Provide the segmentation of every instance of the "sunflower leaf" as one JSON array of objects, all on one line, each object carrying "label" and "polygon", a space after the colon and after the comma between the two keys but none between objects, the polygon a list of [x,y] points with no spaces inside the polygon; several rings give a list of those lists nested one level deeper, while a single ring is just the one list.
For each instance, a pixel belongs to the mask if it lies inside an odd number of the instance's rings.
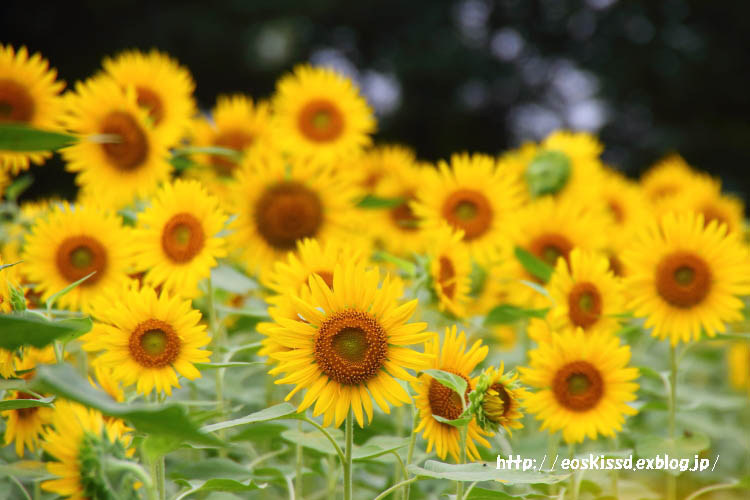
[{"label": "sunflower leaf", "polygon": [[387,209],[396,207],[402,205],[405,201],[405,199],[400,197],[390,198],[384,198],[367,194],[357,204],[357,208],[370,209]]},{"label": "sunflower leaf", "polygon": [[422,372],[434,378],[441,384],[451,389],[458,394],[462,399],[467,389],[467,382],[462,377],[446,371],[434,369],[429,369]]},{"label": "sunflower leaf", "polygon": [[267,363],[261,362],[208,362],[204,363],[194,363],[195,366],[201,370],[206,369],[215,369],[237,367],[242,366],[246,366],[264,365]]},{"label": "sunflower leaf", "polygon": [[408,468],[409,472],[419,477],[423,477],[439,479],[447,479],[457,481],[473,482],[490,481],[500,481],[506,484],[552,484],[565,480],[570,474],[558,474],[540,471],[514,469],[514,468],[497,469],[495,463],[481,463],[461,464],[457,465],[428,460],[422,468],[412,464]]},{"label": "sunflower leaf", "polygon": [[485,318],[484,325],[511,324],[523,319],[532,318],[545,318],[549,309],[525,309],[509,304],[501,304],[492,309]]},{"label": "sunflower leaf", "polygon": [[0,150],[29,152],[34,151],[53,151],[75,143],[78,139],[72,135],[46,130],[32,128],[24,125],[14,124],[2,124],[0,127]]},{"label": "sunflower leaf", "polygon": [[435,414],[432,414],[432,417],[439,422],[459,428],[464,426],[468,424],[473,418],[472,416],[462,417],[453,420],[445,418]]},{"label": "sunflower leaf", "polygon": [[172,151],[173,156],[176,157],[197,154],[204,154],[218,156],[224,156],[234,161],[240,161],[242,158],[242,154],[234,149],[222,147],[214,146],[198,147],[200,146],[187,146],[189,147],[178,148]]},{"label": "sunflower leaf", "polygon": [[16,179],[6,188],[5,193],[5,197],[7,200],[15,202],[20,195],[29,187],[33,184],[33,176],[26,174],[27,175],[20,176]]},{"label": "sunflower leaf", "polygon": [[0,271],[4,270],[4,269],[12,267],[19,264],[23,262],[24,261],[19,260],[19,261],[12,263],[0,265]]},{"label": "sunflower leaf", "polygon": [[51,477],[51,474],[47,471],[46,464],[40,461],[23,460],[9,464],[0,464],[0,477],[11,476],[22,481],[37,480]]},{"label": "sunflower leaf", "polygon": [[0,338],[0,348],[12,351],[22,346],[28,345],[38,348],[44,347],[52,343],[56,340],[63,340],[75,337],[85,332],[85,322],[91,322],[88,318],[51,321],[38,314],[25,312],[16,314],[0,315],[0,330],[2,334]]},{"label": "sunflower leaf", "polygon": [[526,271],[535,277],[541,280],[545,283],[549,281],[553,271],[553,268],[537,257],[521,247],[515,247],[514,254]]},{"label": "sunflower leaf", "polygon": [[181,500],[195,493],[209,491],[240,492],[247,492],[265,488],[267,484],[255,484],[252,480],[247,484],[231,479],[219,478],[215,478],[204,481],[197,480],[190,481],[179,479],[176,482],[184,486],[188,486],[190,489],[178,495],[174,500]]},{"label": "sunflower leaf", "polygon": [[289,403],[282,403],[248,415],[244,417],[205,426],[200,430],[203,432],[213,432],[219,430],[252,423],[269,421],[284,418],[294,419],[297,418],[304,418],[304,414],[297,414],[296,408]]},{"label": "sunflower leaf", "polygon": [[10,410],[14,410],[37,407],[53,407],[52,403],[56,397],[52,396],[47,398],[35,399],[12,399],[0,401],[0,411]]},{"label": "sunflower leaf", "polygon": [[64,288],[55,293],[47,299],[45,305],[48,311],[54,305],[55,301],[65,295],[88,279],[96,273],[96,271],[92,271],[92,272],[80,279],[70,284]]},{"label": "sunflower leaf", "polygon": [[387,252],[382,251],[378,251],[373,254],[372,259],[374,261],[384,261],[393,264],[408,276],[415,277],[417,273],[417,266],[413,263],[407,260],[395,256]]}]

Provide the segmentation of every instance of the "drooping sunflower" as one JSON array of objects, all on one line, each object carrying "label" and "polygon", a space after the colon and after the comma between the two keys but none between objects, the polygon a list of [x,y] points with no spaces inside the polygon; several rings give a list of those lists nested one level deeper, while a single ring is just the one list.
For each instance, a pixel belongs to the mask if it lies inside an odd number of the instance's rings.
[{"label": "drooping sunflower", "polygon": [[155,131],[149,121],[148,112],[138,105],[136,89],[132,85],[123,89],[116,81],[106,76],[99,76],[76,84],[75,93],[69,95],[66,101],[68,112],[65,117],[66,126],[73,132],[83,135],[84,139],[60,151],[67,162],[67,169],[77,173],[76,182],[82,187],[84,199],[92,198],[102,205],[119,207],[133,201],[134,197],[151,195],[160,182],[167,181],[173,168],[167,160],[167,147],[161,135]]},{"label": "drooping sunflower", "polygon": [[541,430],[548,429],[550,433],[562,430],[563,439],[568,443],[582,442],[586,436],[594,440],[599,435],[613,437],[616,431],[620,431],[626,415],[633,415],[638,412],[626,403],[636,399],[638,369],[627,365],[630,359],[630,346],[620,344],[619,337],[606,335],[586,336],[581,329],[553,335],[551,341],[543,343],[529,353],[530,361],[529,367],[521,367],[521,381],[539,390],[526,396],[525,406],[529,412],[536,414],[536,420],[542,420]]},{"label": "drooping sunflower", "polygon": [[112,377],[127,386],[135,384],[138,392],[148,396],[153,390],[171,395],[173,387],[180,387],[177,372],[191,381],[202,376],[193,363],[208,362],[211,352],[203,349],[210,341],[203,324],[199,324],[201,320],[200,312],[192,308],[191,302],[163,291],[158,296],[154,289],[144,285],[139,289],[134,286],[111,289],[93,305],[93,314],[96,319],[93,330],[81,337],[86,351],[102,351],[94,361],[112,368]]},{"label": "drooping sunflower", "polygon": [[429,269],[433,290],[437,297],[439,309],[460,318],[467,315],[467,307],[470,301],[471,279],[472,263],[469,251],[463,240],[463,232],[446,225],[426,237],[429,244],[428,256],[429,260]]},{"label": "drooping sunflower", "polygon": [[[438,421],[432,415],[452,420],[458,418],[462,414],[463,407],[459,395],[427,374],[423,374],[411,384],[415,392],[415,405],[419,412],[420,421],[414,432],[422,432],[427,442],[427,454],[435,447],[438,457],[444,459],[449,453],[457,463],[460,457],[460,437],[458,428]],[[441,350],[439,339],[436,335],[426,344],[425,353],[434,355],[431,368],[449,372],[462,377],[467,383],[466,397],[476,385],[478,377],[471,378],[471,373],[486,356],[489,348],[477,340],[467,351],[466,338],[464,331],[458,333],[455,324],[452,328],[447,328]],[[473,419],[468,425],[466,444],[466,456],[473,461],[480,457],[475,441],[485,447],[491,446],[485,437],[491,435],[480,428]]]},{"label": "drooping sunflower", "polygon": [[146,53],[135,50],[130,50],[121,53],[113,58],[106,58],[102,64],[105,72],[124,88],[131,86],[135,88],[138,105],[146,110],[155,130],[160,134],[164,143],[168,146],[173,146],[182,139],[189,127],[190,121],[195,112],[195,103],[192,95],[195,87],[194,81],[188,70],[166,54],[155,50]]},{"label": "drooping sunflower", "polygon": [[199,281],[209,276],[211,268],[217,265],[216,259],[226,255],[224,238],[217,235],[223,228],[227,218],[219,206],[219,200],[210,194],[197,180],[177,180],[173,183],[164,184],[151,200],[151,205],[138,215],[138,226],[134,232],[133,241],[134,259],[137,271],[145,272],[144,281],[154,286],[161,285],[166,290],[185,297],[194,298],[199,294],[198,285]]},{"label": "drooping sunflower", "polygon": [[728,354],[729,378],[732,386],[739,390],[744,389],[750,394],[750,342],[734,342],[730,347]]},{"label": "drooping sunflower", "polygon": [[619,322],[615,315],[623,313],[625,309],[621,282],[609,270],[609,261],[604,255],[581,250],[575,247],[570,253],[568,261],[560,258],[547,286],[555,305],[550,313],[552,321],[559,321],[561,328],[566,329],[582,328],[586,334],[613,333],[619,326]]},{"label": "drooping sunflower", "polygon": [[53,208],[46,217],[37,218],[27,237],[23,255],[23,271],[30,282],[35,284],[34,289],[42,294],[41,300],[45,301],[53,294],[94,272],[88,279],[58,299],[59,305],[70,309],[88,311],[91,301],[107,288],[119,286],[127,282],[131,256],[129,231],[115,214],[90,207],[76,206],[64,202]]},{"label": "drooping sunflower", "polygon": [[652,334],[662,339],[669,337],[673,347],[681,340],[685,342],[699,338],[703,329],[709,337],[725,330],[725,323],[741,319],[743,303],[738,296],[750,294],[750,268],[747,249],[739,241],[737,233],[727,233],[727,226],[714,221],[706,225],[702,214],[688,213],[670,213],[645,229],[624,256],[626,265],[633,273],[625,279],[625,288],[629,296],[628,305],[637,317],[646,317],[645,327],[653,327]]},{"label": "drooping sunflower", "polygon": [[132,476],[126,476],[123,484],[112,485],[101,477],[108,472],[102,462],[108,459],[125,460],[134,453],[134,449],[129,448],[131,437],[113,422],[107,422],[99,412],[65,400],[59,400],[56,404],[53,420],[54,427],[47,430],[41,447],[57,460],[47,462],[47,471],[58,478],[41,483],[42,489],[75,500],[84,500],[96,498],[108,498],[113,487],[117,488],[120,497],[129,500],[138,498]]},{"label": "drooping sunflower", "polygon": [[[64,87],[64,83],[56,80],[57,73],[38,52],[30,56],[25,46],[16,51],[11,45],[0,45],[0,124],[20,124],[46,130],[60,128],[58,123],[62,109],[62,100],[60,94]],[[15,174],[28,168],[30,163],[40,164],[52,154],[47,152],[31,152],[0,150],[0,171]]]},{"label": "drooping sunflower", "polygon": [[481,262],[489,260],[497,247],[505,245],[509,236],[506,224],[521,206],[521,185],[513,176],[497,167],[496,163],[491,157],[481,154],[452,155],[450,163],[439,162],[438,170],[425,177],[422,185],[417,193],[417,201],[411,204],[415,214],[423,219],[424,227],[437,229],[445,223],[464,232],[464,240],[471,250],[473,257]]},{"label": "drooping sunflower", "polygon": [[303,389],[307,391],[297,410],[303,412],[315,402],[313,415],[323,414],[326,427],[332,422],[338,427],[352,411],[360,427],[364,425],[364,413],[372,421],[373,399],[385,413],[390,413],[389,404],[396,406],[411,402],[411,398],[395,379],[415,380],[405,369],[420,370],[428,367],[431,357],[404,346],[422,343],[434,334],[424,331],[427,323],[407,323],[417,307],[417,300],[399,304],[402,287],[387,276],[379,287],[380,275],[378,269],[368,269],[364,263],[344,262],[336,265],[332,290],[319,274],[313,274],[308,282],[311,292],[310,300],[291,297],[292,303],[303,321],[280,317],[272,317],[279,327],[273,334],[276,341],[288,349],[270,354],[279,364],[279,371],[286,375],[275,383],[296,385],[286,399]]},{"label": "drooping sunflower", "polygon": [[232,190],[234,209],[237,217],[231,226],[235,231],[230,237],[233,247],[244,250],[244,261],[251,271],[265,273],[269,271],[274,261],[286,257],[288,252],[296,250],[298,241],[308,238],[317,238],[323,245],[328,238],[346,239],[358,222],[354,205],[358,192],[348,178],[311,162],[295,159],[289,165],[278,152],[269,150],[262,154],[257,154],[247,158]]},{"label": "drooping sunflower", "polygon": [[503,362],[499,367],[492,366],[486,369],[479,378],[479,385],[478,389],[484,392],[482,399],[481,406],[477,414],[477,418],[481,426],[495,430],[500,427],[504,428],[511,436],[513,429],[524,428],[521,419],[524,415],[521,411],[523,402],[528,395],[528,391],[519,384],[517,373],[505,372]]},{"label": "drooping sunflower", "polygon": [[280,79],[272,102],[274,115],[273,132],[275,143],[286,153],[293,156],[314,157],[324,162],[356,156],[371,143],[370,135],[375,131],[376,125],[373,112],[350,79],[330,69],[299,65],[289,74]]}]

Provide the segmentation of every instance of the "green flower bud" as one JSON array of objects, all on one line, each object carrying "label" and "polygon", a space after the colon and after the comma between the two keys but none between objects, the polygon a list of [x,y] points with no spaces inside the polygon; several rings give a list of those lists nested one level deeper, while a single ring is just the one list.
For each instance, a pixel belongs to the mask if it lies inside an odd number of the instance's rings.
[{"label": "green flower bud", "polygon": [[525,175],[525,179],[530,193],[532,197],[537,197],[550,194],[555,194],[563,188],[569,179],[571,172],[571,163],[569,158],[565,153],[558,151],[551,150],[538,153],[526,168]]}]

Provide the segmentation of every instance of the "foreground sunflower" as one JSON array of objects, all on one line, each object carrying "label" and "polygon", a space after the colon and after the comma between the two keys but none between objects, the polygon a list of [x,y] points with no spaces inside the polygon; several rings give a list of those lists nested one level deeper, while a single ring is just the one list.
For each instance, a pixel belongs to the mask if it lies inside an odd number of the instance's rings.
[{"label": "foreground sunflower", "polygon": [[467,315],[467,307],[470,301],[469,293],[471,288],[471,279],[472,263],[469,251],[463,240],[463,231],[457,231],[449,226],[443,226],[440,230],[432,231],[432,235],[426,236],[428,243],[429,271],[433,290],[438,300],[439,309],[457,317],[463,317]]},{"label": "foreground sunflower", "polygon": [[109,287],[120,286],[128,281],[128,273],[131,256],[129,230],[123,227],[118,215],[90,207],[72,206],[65,201],[52,209],[47,216],[37,218],[27,237],[23,255],[23,271],[30,282],[35,284],[34,290],[42,294],[41,300],[46,301],[51,295],[94,272],[88,279],[58,299],[60,306],[76,310],[88,311],[91,301]]},{"label": "foreground sunflower", "polygon": [[376,123],[371,109],[351,80],[330,69],[299,65],[292,72],[279,80],[273,102],[274,120],[273,131],[276,143],[285,152],[293,156],[314,157],[324,162],[351,157],[360,153],[362,149],[371,143],[370,135],[375,131]]},{"label": "foreground sunflower", "polygon": [[77,173],[76,182],[83,188],[83,197],[94,198],[99,203],[109,206],[121,206],[131,202],[138,196],[146,196],[152,193],[159,183],[167,180],[173,168],[167,160],[167,145],[149,122],[147,111],[139,106],[135,89],[132,85],[124,89],[114,80],[105,76],[99,76],[77,85],[66,101],[68,109],[65,119],[66,126],[72,131],[86,138],[60,151],[67,162],[67,169]]},{"label": "foreground sunflower", "polygon": [[586,336],[581,329],[553,335],[550,342],[543,343],[529,353],[529,367],[520,367],[521,381],[539,390],[527,396],[525,404],[528,411],[535,414],[537,420],[542,420],[541,430],[548,429],[550,433],[562,430],[563,439],[568,443],[582,442],[585,437],[596,439],[598,435],[613,437],[622,427],[625,415],[633,415],[638,412],[626,403],[635,400],[638,386],[634,381],[638,376],[638,369],[627,365],[630,359],[630,349],[628,345],[622,346],[616,336]]},{"label": "foreground sunflower", "polygon": [[364,424],[364,413],[372,421],[374,400],[384,412],[390,413],[389,404],[396,406],[411,402],[411,398],[395,379],[415,380],[405,369],[420,370],[428,367],[430,356],[404,346],[422,343],[434,334],[424,331],[427,323],[406,323],[417,307],[417,300],[399,304],[402,287],[387,276],[379,287],[380,275],[378,269],[367,269],[364,263],[343,262],[338,264],[333,275],[333,288],[329,287],[321,276],[314,274],[309,278],[311,297],[307,301],[292,296],[292,304],[304,322],[284,317],[272,317],[279,327],[270,332],[276,341],[289,350],[269,354],[279,362],[278,370],[287,374],[275,383],[297,385],[285,399],[289,400],[299,390],[308,389],[297,410],[302,413],[315,402],[314,415],[324,414],[324,425],[340,425],[351,411],[361,428]]},{"label": "foreground sunflower", "polygon": [[662,339],[669,337],[672,345],[700,338],[702,329],[710,337],[725,330],[725,323],[742,319],[743,301],[738,297],[750,293],[750,269],[747,250],[739,241],[737,233],[727,234],[727,226],[714,221],[706,225],[702,214],[688,213],[669,213],[658,222],[645,229],[624,256],[626,265],[633,272],[625,281],[625,288],[629,296],[628,306],[633,309],[636,316],[646,318],[645,326],[654,328],[651,334]]},{"label": "foreground sunflower", "polygon": [[198,181],[178,180],[171,184],[166,184],[156,193],[149,206],[138,217],[138,227],[134,232],[133,248],[137,271],[145,272],[144,281],[154,286],[162,285],[165,290],[189,298],[199,295],[198,282],[210,276],[211,268],[217,265],[217,258],[225,256],[224,238],[217,236],[223,228],[227,218],[219,207],[218,199],[210,195]]},{"label": "foreground sunflower", "polygon": [[111,290],[94,305],[93,315],[97,319],[92,330],[80,338],[86,351],[104,351],[93,361],[112,368],[112,377],[127,386],[135,383],[137,391],[145,396],[154,391],[171,395],[173,387],[180,387],[177,372],[192,381],[202,376],[194,364],[208,361],[211,353],[203,348],[210,340],[201,321],[201,313],[192,308],[190,301],[163,292],[158,296],[153,288],[144,286],[139,289],[133,287]]},{"label": "foreground sunflower", "polygon": [[[0,45],[0,124],[19,124],[42,129],[57,129],[62,109],[62,100],[60,94],[65,84],[56,80],[57,73],[38,52],[31,56],[25,46],[16,51],[11,45]],[[15,174],[28,168],[30,163],[40,164],[52,154],[47,152],[31,152],[0,150],[0,171]]]}]

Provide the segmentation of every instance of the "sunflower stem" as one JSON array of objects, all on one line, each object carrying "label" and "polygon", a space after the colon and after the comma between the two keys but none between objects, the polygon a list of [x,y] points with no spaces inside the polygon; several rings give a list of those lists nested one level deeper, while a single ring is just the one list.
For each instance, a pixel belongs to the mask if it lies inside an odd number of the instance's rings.
[{"label": "sunflower stem", "polygon": [[[678,363],[676,347],[670,343],[670,389],[669,402],[668,425],[668,436],[670,441],[674,443],[676,431],[676,424],[675,426],[677,401],[676,397],[677,391],[677,377]],[[667,500],[676,500],[677,480],[676,476],[667,471]]]},{"label": "sunflower stem", "polygon": [[[419,412],[413,404],[411,407],[412,415],[412,426],[405,467],[406,473],[405,471],[406,477],[403,479],[408,479],[408,467],[412,462],[415,446],[417,435],[415,431],[419,422]],[[403,491],[403,500],[408,500],[410,492],[410,483],[407,483]]]},{"label": "sunflower stem", "polygon": [[160,456],[160,457],[152,461],[151,464],[152,487],[151,491],[153,496],[156,500],[166,500],[165,477],[165,461],[164,456]]},{"label": "sunflower stem", "polygon": [[[619,494],[618,491],[619,490],[618,483],[619,476],[617,470],[613,469],[611,473],[611,480],[612,496],[617,499]],[[618,447],[618,441],[616,435],[612,440],[613,451],[617,451]]]},{"label": "sunflower stem", "polygon": [[[466,442],[468,429],[468,425],[464,425],[460,427],[460,444],[459,442],[460,449],[460,457],[459,464],[466,464]],[[464,486],[463,481],[456,481],[456,500],[463,500],[464,492]]]},{"label": "sunflower stem", "polygon": [[[303,448],[300,442],[296,442],[296,457],[295,480],[295,488],[296,498],[300,500],[303,498],[302,492],[303,488],[303,478],[302,474],[303,464]],[[301,434],[302,430],[302,422],[300,419],[298,422],[298,430]]]},{"label": "sunflower stem", "polygon": [[351,407],[350,407],[347,414],[345,426],[345,438],[346,444],[344,466],[344,500],[352,500],[353,487],[352,486],[352,462],[353,440],[353,416]]},{"label": "sunflower stem", "polygon": [[403,486],[407,488],[411,483],[416,481],[418,479],[414,476],[413,478],[405,480],[395,484],[377,496],[374,500],[380,500],[384,499],[391,493]]},{"label": "sunflower stem", "polygon": [[[404,437],[404,430],[405,408],[404,406],[397,406],[396,409],[396,426],[395,430],[396,436],[400,438]],[[405,475],[401,478],[401,472],[403,468],[403,462],[400,468],[397,462],[394,466],[394,475],[393,484],[397,483],[403,479],[407,479],[407,476]],[[400,462],[400,457],[398,457]]]},{"label": "sunflower stem", "polygon": [[[210,275],[207,281],[208,306],[209,320],[209,328],[213,343],[215,359],[219,363],[223,362],[223,355],[224,341],[223,330],[218,326],[215,303],[215,296],[212,284],[212,278]],[[217,368],[215,375],[216,409],[219,415],[224,415],[224,368]],[[219,429],[218,436],[223,442],[226,438],[226,429]],[[219,451],[220,457],[226,458],[227,454],[227,450],[222,447]]]}]

